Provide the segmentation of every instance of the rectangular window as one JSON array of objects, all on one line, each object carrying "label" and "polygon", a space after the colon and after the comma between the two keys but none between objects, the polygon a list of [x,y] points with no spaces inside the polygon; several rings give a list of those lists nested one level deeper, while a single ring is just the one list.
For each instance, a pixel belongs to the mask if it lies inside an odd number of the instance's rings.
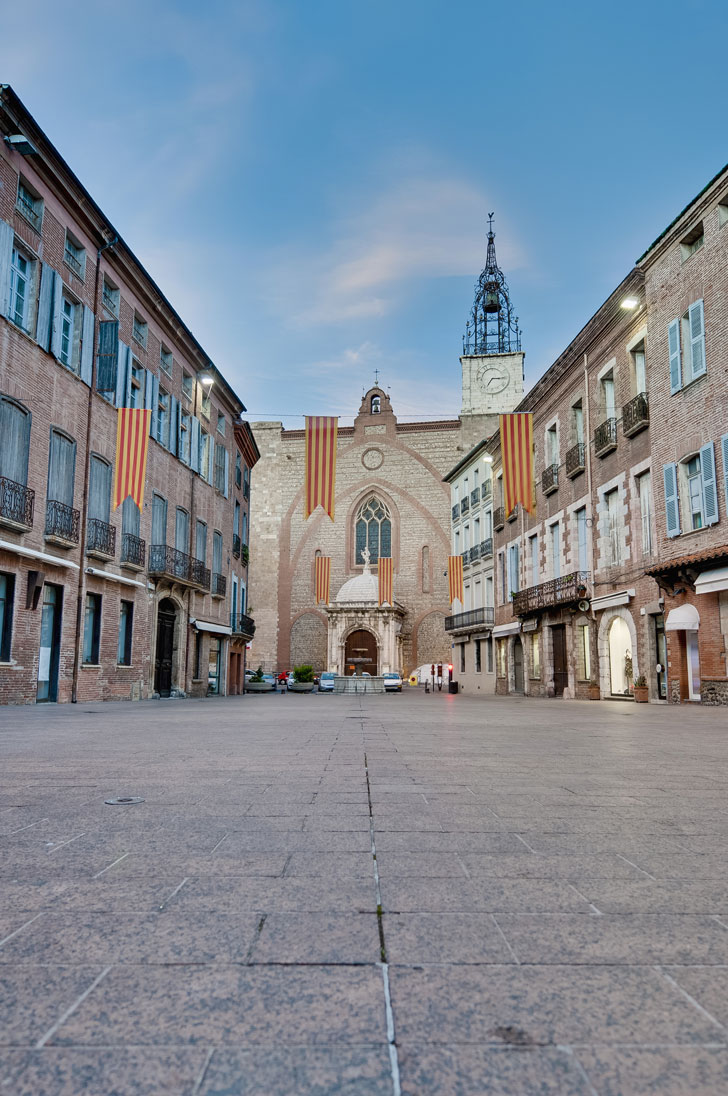
[{"label": "rectangular window", "polygon": [[41,233],[43,216],[43,200],[34,189],[23,178],[19,176],[16,203],[16,208],[38,233]]},{"label": "rectangular window", "polygon": [[144,408],[145,386],[145,372],[144,368],[136,359],[132,359],[130,387],[130,407],[135,408]]},{"label": "rectangular window", "polygon": [[580,680],[591,680],[591,667],[589,625],[581,625],[578,627],[577,638],[578,672]]},{"label": "rectangular window", "polygon": [[152,544],[161,546],[166,544],[167,536],[167,500],[158,494],[154,494],[152,504]]},{"label": "rectangular window", "polygon": [[53,524],[54,530],[59,529],[67,531],[70,537],[73,525],[73,514],[69,512],[74,500],[74,488],[76,445],[72,439],[57,430],[52,430],[50,442],[47,500],[61,505],[54,507]]},{"label": "rectangular window", "polygon": [[214,485],[216,490],[222,494],[225,488],[225,476],[226,450],[220,442],[215,448],[214,467]]},{"label": "rectangular window", "polygon": [[481,640],[477,639],[475,641],[475,673],[481,673]]},{"label": "rectangular window", "polygon": [[704,246],[704,230],[702,220],[683,238],[680,245],[681,259],[684,262]]},{"label": "rectangular window", "polygon": [[226,430],[226,421],[224,416],[222,413],[218,413],[217,430],[220,435],[225,436]]},{"label": "rectangular window", "polygon": [[466,551],[470,548],[470,524],[465,524],[463,531],[463,550]]},{"label": "rectangular window", "polygon": [[482,598],[482,583],[480,578],[475,580],[474,587],[473,608],[477,609],[483,606]]},{"label": "rectangular window", "polygon": [[529,549],[530,571],[531,585],[538,585],[539,581],[538,537],[539,535],[535,534],[529,537]]},{"label": "rectangular window", "polygon": [[129,495],[124,501],[122,505],[122,533],[138,537],[140,529],[140,511],[135,501]]},{"label": "rectangular window", "polygon": [[646,472],[636,478],[637,490],[639,498],[640,510],[642,551],[643,555],[649,555],[652,551],[651,492],[651,472]]},{"label": "rectangular window", "polygon": [[207,555],[207,524],[203,521],[197,519],[196,524],[196,551],[195,553],[196,559],[206,565]]},{"label": "rectangular window", "polygon": [[461,643],[459,646],[460,650],[460,672],[465,674],[465,664],[466,666],[465,657],[465,643]]},{"label": "rectangular window", "polygon": [[11,643],[15,578],[13,574],[5,573],[0,573],[0,662],[9,662],[11,655]]},{"label": "rectangular window", "polygon": [[582,401],[580,399],[572,408],[572,431],[573,439],[575,444],[583,444],[584,440],[584,421]]},{"label": "rectangular window", "polygon": [[213,533],[213,572],[216,574],[222,574],[222,549],[223,545],[222,534],[216,530]]},{"label": "rectangular window", "polygon": [[171,351],[167,349],[162,344],[160,351],[160,367],[166,374],[171,376],[173,369],[173,355]]},{"label": "rectangular window", "polygon": [[210,437],[205,431],[201,431],[199,445],[199,469],[201,477],[210,483],[210,469],[209,465],[210,447]]},{"label": "rectangular window", "polygon": [[560,536],[560,523],[557,522],[550,526],[551,542],[552,568],[552,577],[555,579],[561,577],[561,559]]},{"label": "rectangular window", "polygon": [[575,513],[577,536],[577,569],[580,571],[588,571],[587,535],[587,514],[586,507],[581,507]]},{"label": "rectangular window", "polygon": [[157,441],[166,448],[169,448],[170,413],[170,395],[160,387],[158,397],[157,430]]},{"label": "rectangular window", "polygon": [[486,664],[487,672],[492,674],[494,669],[493,658],[493,641],[491,637],[487,637],[485,642],[486,644]]},{"label": "rectangular window", "polygon": [[107,311],[117,319],[119,314],[120,290],[104,275],[102,293],[102,302]]},{"label": "rectangular window", "polygon": [[[8,398],[0,398],[0,464],[0,475],[24,487],[27,483],[31,419],[31,415],[23,406]],[[4,500],[0,495],[0,508],[6,515],[21,511],[11,498]]]},{"label": "rectangular window", "polygon": [[494,607],[493,587],[493,580],[492,576],[486,576],[485,585],[485,606],[492,608]]},{"label": "rectangular window", "polygon": [[519,591],[519,549],[517,544],[509,546],[509,600],[512,600],[513,594]]},{"label": "rectangular window", "polygon": [[71,368],[76,364],[74,352],[76,318],[77,308],[76,304],[64,295],[62,302],[61,321],[61,333],[59,357],[61,362]]},{"label": "rectangular window", "polygon": [[554,425],[547,430],[547,442],[546,463],[549,465],[558,465],[559,461],[559,453],[557,427]]},{"label": "rectangular window", "polygon": [[632,364],[633,380],[633,385],[635,394],[647,393],[645,350],[645,344],[643,340],[639,345],[632,349],[630,355]]},{"label": "rectangular window", "polygon": [[10,288],[10,301],[9,318],[19,327],[27,331],[30,325],[30,319],[32,288],[33,264],[31,260],[16,248],[12,249]]},{"label": "rectangular window", "polygon": [[487,540],[492,539],[492,510],[489,509],[485,511],[483,518],[484,532],[484,539]]},{"label": "rectangular window", "polygon": [[615,488],[604,494],[604,502],[606,514],[607,534],[607,550],[606,554],[608,566],[616,566],[622,563],[621,540],[621,527],[619,511],[619,490]]},{"label": "rectangular window", "polygon": [[86,594],[83,644],[83,664],[99,665],[101,613],[101,595],[90,593]]},{"label": "rectangular window", "polygon": [[499,573],[500,595],[500,603],[505,604],[508,599],[508,590],[506,578],[506,558],[504,552],[499,552]]},{"label": "rectangular window", "polygon": [[537,679],[541,677],[540,656],[540,652],[539,637],[537,633],[533,633],[530,638],[531,652],[531,677]]},{"label": "rectangular window", "polygon": [[110,517],[111,491],[111,477],[112,471],[109,463],[93,454],[90,460],[90,470],[88,504],[88,517],[108,524]]},{"label": "rectangular window", "polygon": [[467,612],[472,609],[471,592],[471,587],[469,583],[465,583],[464,586],[464,610]]},{"label": "rectangular window", "polygon": [[66,235],[64,253],[64,262],[73,272],[79,279],[83,280],[85,276],[85,250],[71,234],[67,230]]},{"label": "rectangular window", "polygon": [[684,464],[687,490],[688,512],[690,516],[691,528],[695,530],[703,528],[703,499],[701,469],[700,456],[695,456]]},{"label": "rectangular window", "polygon": [[240,489],[242,482],[242,473],[241,456],[238,451],[236,454],[235,475],[236,486]]},{"label": "rectangular window", "polygon": [[189,465],[190,461],[191,445],[191,415],[181,410],[180,417],[180,425],[179,456],[182,462]]},{"label": "rectangular window", "polygon": [[175,549],[184,553],[187,553],[189,549],[189,515],[187,511],[181,507],[177,507],[175,521]]},{"label": "rectangular window", "polygon": [[603,414],[603,422],[616,416],[615,390],[613,374],[610,372],[601,379],[601,395]]},{"label": "rectangular window", "polygon": [[183,373],[182,384],[182,390],[183,396],[189,400],[191,400],[193,396],[193,377],[187,373]]},{"label": "rectangular window", "polygon": [[209,390],[203,388],[201,393],[200,408],[202,414],[209,420],[211,416],[211,398]]},{"label": "rectangular window", "polygon": [[146,348],[148,335],[148,325],[146,321],[135,312],[133,319],[133,327],[132,331],[133,337],[142,347]]},{"label": "rectangular window", "polygon": [[131,666],[131,661],[133,617],[134,603],[130,601],[121,600],[120,605],[120,617],[117,656],[118,665]]}]

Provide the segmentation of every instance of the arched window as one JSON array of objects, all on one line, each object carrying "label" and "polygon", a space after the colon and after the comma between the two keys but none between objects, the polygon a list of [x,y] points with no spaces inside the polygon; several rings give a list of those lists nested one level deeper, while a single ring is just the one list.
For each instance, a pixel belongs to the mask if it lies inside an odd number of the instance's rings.
[{"label": "arched window", "polygon": [[356,564],[364,563],[363,552],[365,547],[369,547],[370,563],[376,563],[380,557],[386,558],[391,556],[391,522],[389,511],[375,496],[371,496],[359,509],[356,519]]},{"label": "arched window", "polygon": [[371,399],[371,414],[379,414],[381,411],[381,407],[380,396],[374,395]]}]

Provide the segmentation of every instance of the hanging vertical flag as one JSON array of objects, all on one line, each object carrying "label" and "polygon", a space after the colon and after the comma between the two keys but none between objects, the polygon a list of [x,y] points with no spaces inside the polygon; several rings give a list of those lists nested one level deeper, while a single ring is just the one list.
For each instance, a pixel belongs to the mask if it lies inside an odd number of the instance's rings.
[{"label": "hanging vertical flag", "polygon": [[334,507],[338,417],[307,416],[305,420],[305,446],[306,450],[305,479],[304,519],[308,518],[318,505],[322,506],[333,522],[334,520]]},{"label": "hanging vertical flag", "polygon": [[331,557],[315,556],[315,596],[317,605],[322,601],[328,605],[330,598],[330,589]]},{"label": "hanging vertical flag", "polygon": [[517,413],[500,416],[500,433],[503,473],[503,503],[506,516],[510,514],[519,501],[529,513],[535,510],[533,455],[533,417],[531,413]]},{"label": "hanging vertical flag", "polygon": [[450,555],[448,559],[449,593],[451,606],[454,600],[459,600],[462,606],[464,602],[463,573],[463,561],[461,555]]},{"label": "hanging vertical flag", "polygon": [[393,606],[393,561],[391,557],[382,558],[380,557],[378,561],[379,601],[380,606],[385,603]]},{"label": "hanging vertical flag", "polygon": [[113,500],[113,510],[117,509],[130,495],[141,511],[143,502],[151,410],[145,409],[119,408],[117,422],[117,437]]}]

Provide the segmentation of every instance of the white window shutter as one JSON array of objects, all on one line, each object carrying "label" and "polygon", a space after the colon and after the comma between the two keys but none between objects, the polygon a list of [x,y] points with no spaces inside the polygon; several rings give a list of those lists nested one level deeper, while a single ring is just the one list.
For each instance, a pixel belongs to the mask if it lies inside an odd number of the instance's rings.
[{"label": "white window shutter", "polygon": [[721,441],[723,467],[726,507],[726,515],[728,515],[728,433],[722,436]]},{"label": "white window shutter", "polygon": [[62,302],[63,281],[61,276],[58,272],[53,271],[54,279],[50,349],[51,353],[58,359],[60,354]]},{"label": "white window shutter", "polygon": [[194,472],[200,473],[200,438],[201,432],[199,419],[192,416],[190,426],[190,464]]},{"label": "white window shutter", "polygon": [[0,219],[0,315],[7,316],[9,311],[9,304],[12,260],[12,253],[14,238],[14,231],[13,226]]},{"label": "white window shutter", "polygon": [[677,466],[674,462],[663,466],[663,471],[667,532],[668,537],[676,537],[680,532],[678,488]]},{"label": "white window shutter", "polygon": [[691,379],[695,379],[706,372],[704,319],[704,307],[702,298],[690,306],[688,311],[691,349]]},{"label": "white window shutter", "polygon": [[93,312],[87,307],[83,305],[82,340],[80,366],[80,376],[82,381],[90,387],[92,382],[95,320]]},{"label": "white window shutter", "polygon": [[53,298],[54,278],[54,271],[47,263],[39,263],[40,271],[40,284],[36,333],[36,340],[43,350],[48,352],[50,348],[51,324],[51,318]]},{"label": "white window shutter", "polygon": [[116,377],[115,404],[117,408],[125,407],[129,405],[128,397],[130,368],[129,367],[129,348],[119,340],[118,347],[117,372]]},{"label": "white window shutter", "polygon": [[229,498],[229,453],[226,448],[224,451],[224,489],[223,493],[225,498]]},{"label": "white window shutter", "polygon": [[680,321],[676,319],[669,324],[668,331],[669,357],[670,379],[670,390],[672,394],[680,390],[682,386],[680,350]]},{"label": "white window shutter", "polygon": [[703,500],[703,517],[705,526],[717,523],[719,519],[718,506],[718,498],[715,459],[713,443],[711,442],[700,448],[700,458]]}]

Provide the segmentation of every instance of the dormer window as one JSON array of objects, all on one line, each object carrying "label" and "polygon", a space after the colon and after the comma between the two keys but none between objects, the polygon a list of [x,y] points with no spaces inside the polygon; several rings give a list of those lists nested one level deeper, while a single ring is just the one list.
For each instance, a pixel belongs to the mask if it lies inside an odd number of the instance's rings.
[{"label": "dormer window", "polygon": [[381,401],[379,395],[376,395],[371,398],[371,414],[377,414],[381,413]]}]

